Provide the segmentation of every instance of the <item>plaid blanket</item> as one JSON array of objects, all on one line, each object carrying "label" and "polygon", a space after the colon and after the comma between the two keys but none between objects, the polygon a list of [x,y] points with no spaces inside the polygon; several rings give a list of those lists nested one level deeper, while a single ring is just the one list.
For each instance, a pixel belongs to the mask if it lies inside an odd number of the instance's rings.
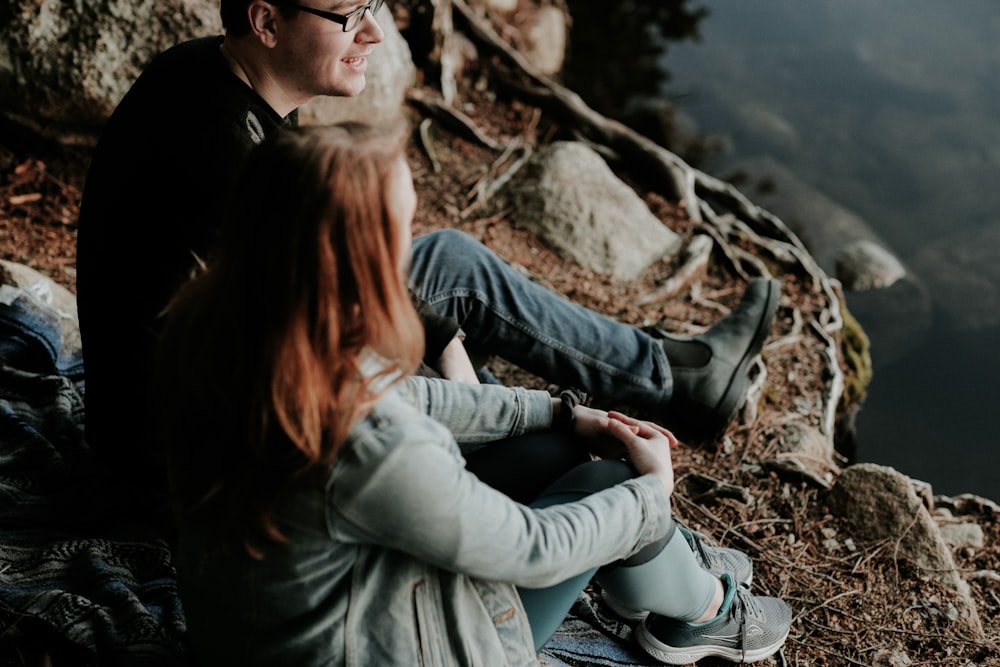
[{"label": "plaid blanket", "polygon": [[[83,431],[83,364],[78,344],[67,344],[62,314],[50,307],[33,291],[3,284],[0,288],[0,647],[35,645],[54,664],[174,666],[195,665],[184,639],[185,623],[168,545],[147,527],[135,521],[122,506],[123,490],[86,444]],[[645,666],[654,664],[629,642],[631,630],[606,611],[591,590],[582,595],[568,618],[538,658],[547,667]],[[73,658],[58,660],[53,646],[61,645]]]},{"label": "plaid blanket", "polygon": [[0,636],[43,645],[56,637],[77,649],[73,659],[95,664],[134,665],[193,665],[184,644],[184,621],[168,546],[142,526],[124,519],[114,481],[87,445],[83,435],[83,376],[79,349],[63,349],[59,315],[29,292],[6,284],[0,288],[0,625]]},{"label": "plaid blanket", "polygon": [[645,654],[632,639],[632,627],[618,618],[601,600],[594,586],[584,591],[573,606],[569,615],[540,653],[540,662],[545,667],[653,667],[662,664]]}]

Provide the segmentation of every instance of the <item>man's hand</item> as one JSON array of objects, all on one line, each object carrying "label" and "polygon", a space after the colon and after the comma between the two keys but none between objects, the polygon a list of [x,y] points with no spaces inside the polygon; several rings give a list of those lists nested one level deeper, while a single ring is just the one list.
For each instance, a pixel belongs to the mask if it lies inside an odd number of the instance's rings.
[{"label": "man's hand", "polygon": [[438,370],[445,379],[472,384],[480,383],[474,367],[461,339],[455,336],[444,349],[438,361]]}]

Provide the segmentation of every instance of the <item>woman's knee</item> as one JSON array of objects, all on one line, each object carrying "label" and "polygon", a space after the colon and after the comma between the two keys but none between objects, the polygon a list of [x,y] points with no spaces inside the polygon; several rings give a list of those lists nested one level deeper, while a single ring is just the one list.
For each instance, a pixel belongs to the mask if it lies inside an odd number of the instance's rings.
[{"label": "woman's knee", "polygon": [[577,494],[582,497],[611,487],[615,485],[636,477],[637,473],[633,467],[624,461],[602,459],[584,463],[575,467],[557,480],[542,493],[542,497],[553,495],[572,495]]},{"label": "woman's knee", "polygon": [[574,469],[589,462],[587,452],[573,436],[555,431],[538,431],[491,443],[466,454],[466,467],[482,481],[520,502],[527,504],[535,500],[557,481]]}]

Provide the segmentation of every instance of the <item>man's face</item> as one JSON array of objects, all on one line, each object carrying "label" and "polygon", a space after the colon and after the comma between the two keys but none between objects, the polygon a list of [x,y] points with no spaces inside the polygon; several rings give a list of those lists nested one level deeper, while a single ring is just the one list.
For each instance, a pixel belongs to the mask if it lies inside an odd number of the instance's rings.
[{"label": "man's face", "polygon": [[[311,97],[319,95],[338,96],[354,96],[362,91],[366,82],[367,58],[372,52],[375,45],[383,41],[384,33],[371,13],[366,11],[360,25],[351,32],[345,32],[339,23],[302,11],[294,10],[279,20],[278,47],[276,67],[288,94],[301,97]],[[322,10],[345,15],[365,5],[363,0],[302,0],[299,4]],[[379,12],[379,20],[392,20],[388,10],[383,7]]]}]

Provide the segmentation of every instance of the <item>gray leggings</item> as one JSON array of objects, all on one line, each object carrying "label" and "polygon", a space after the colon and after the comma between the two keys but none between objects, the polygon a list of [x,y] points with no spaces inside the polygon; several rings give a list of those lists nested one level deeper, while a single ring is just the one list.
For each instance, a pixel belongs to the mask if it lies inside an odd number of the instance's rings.
[{"label": "gray leggings", "polygon": [[[652,611],[671,618],[692,621],[701,616],[709,606],[716,589],[715,577],[701,568],[681,532],[672,527],[666,536],[630,558],[587,571],[553,586],[538,589],[518,588],[531,626],[537,650],[548,641],[562,622],[580,593],[592,578],[609,590],[616,600],[632,608]],[[571,502],[635,477],[636,471],[625,462],[610,460],[592,461],[581,446],[571,436],[552,431],[524,435],[489,445],[466,455],[468,469],[487,483],[516,500],[536,508]]]}]

